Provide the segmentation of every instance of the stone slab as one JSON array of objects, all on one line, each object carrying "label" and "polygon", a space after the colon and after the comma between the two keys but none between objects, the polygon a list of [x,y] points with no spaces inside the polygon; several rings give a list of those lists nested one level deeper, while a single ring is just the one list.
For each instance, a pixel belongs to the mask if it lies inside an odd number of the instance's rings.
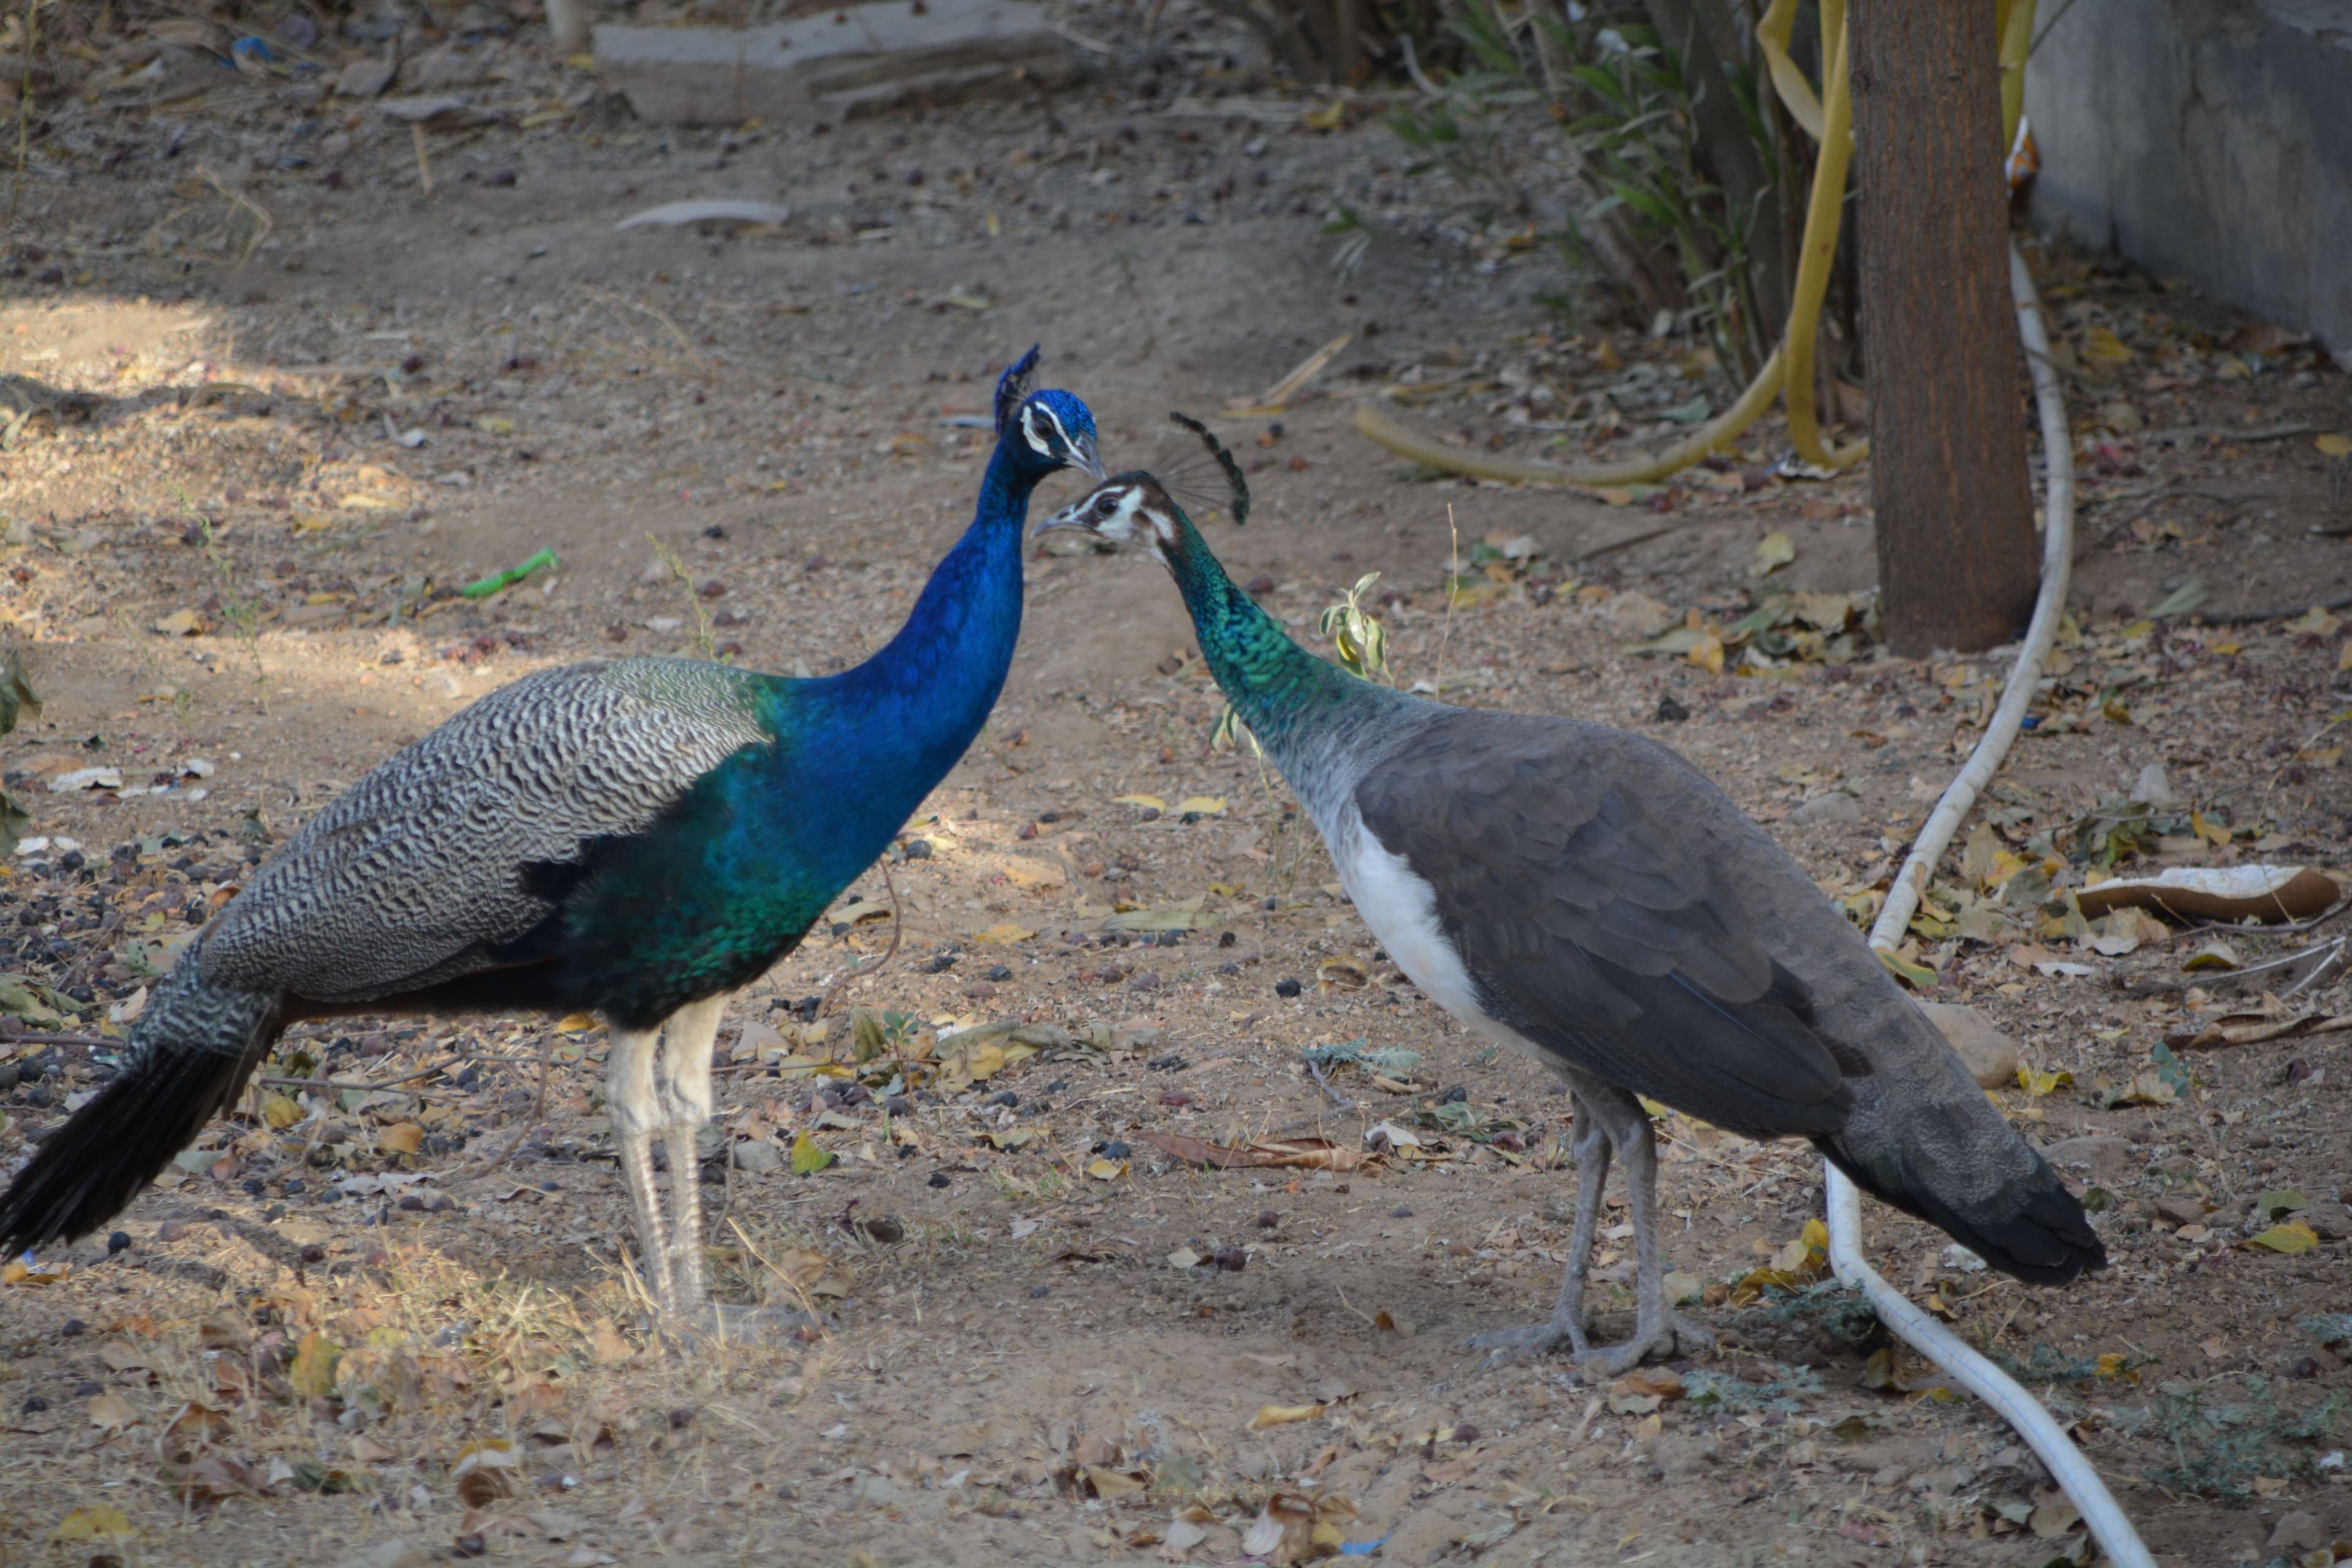
[{"label": "stone slab", "polygon": [[2315,334],[2343,363],[2352,352],[2352,8],[2338,0],[2074,0],[2051,24],[2026,72],[2026,105],[2042,166],[2031,197],[2034,224],[2100,250],[2112,249],[2155,276],[2179,281],[2284,328]]},{"label": "stone slab", "polygon": [[626,96],[638,119],[662,123],[732,124],[754,118],[777,122],[824,122],[907,106],[1060,86],[1076,77],[1076,62],[1042,6],[1028,0],[885,0],[746,29],[599,26],[593,31],[596,65],[607,84]]}]

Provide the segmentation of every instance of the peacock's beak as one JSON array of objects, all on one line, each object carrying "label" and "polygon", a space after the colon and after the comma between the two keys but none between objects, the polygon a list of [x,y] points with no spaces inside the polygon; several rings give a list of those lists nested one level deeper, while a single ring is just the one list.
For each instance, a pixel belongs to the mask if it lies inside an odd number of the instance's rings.
[{"label": "peacock's beak", "polygon": [[1098,484],[1108,476],[1097,456],[1096,439],[1091,435],[1079,435],[1069,442],[1068,464],[1086,476],[1090,483]]}]

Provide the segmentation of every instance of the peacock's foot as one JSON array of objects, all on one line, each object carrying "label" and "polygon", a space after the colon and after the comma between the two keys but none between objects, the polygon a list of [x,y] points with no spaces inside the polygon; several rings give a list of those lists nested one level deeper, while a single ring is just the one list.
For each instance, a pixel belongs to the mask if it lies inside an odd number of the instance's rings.
[{"label": "peacock's foot", "polygon": [[1565,1349],[1580,1359],[1591,1352],[1582,1325],[1572,1320],[1554,1319],[1543,1323],[1479,1334],[1465,1341],[1467,1348],[1488,1352],[1478,1366],[1484,1372]]},{"label": "peacock's foot", "polygon": [[725,1345],[779,1345],[813,1337],[821,1327],[815,1319],[795,1307],[775,1302],[755,1307],[706,1300],[693,1307],[662,1315],[661,1336],[683,1352],[696,1352]]}]

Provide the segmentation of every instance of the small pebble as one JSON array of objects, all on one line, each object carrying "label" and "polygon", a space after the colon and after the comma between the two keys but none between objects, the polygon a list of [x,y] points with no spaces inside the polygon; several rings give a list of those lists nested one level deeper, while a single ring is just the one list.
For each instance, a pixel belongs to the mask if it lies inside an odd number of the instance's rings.
[{"label": "small pebble", "polygon": [[1032,1288],[1029,1293],[1030,1299],[1034,1300],[1044,1299],[1050,1294],[1050,1288],[1042,1284]]},{"label": "small pebble", "polygon": [[1282,1217],[1277,1211],[1267,1209],[1261,1212],[1257,1217],[1256,1223],[1259,1228],[1269,1229],[1278,1227]]},{"label": "small pebble", "polygon": [[1233,1244],[1217,1248],[1213,1256],[1215,1266],[1220,1271],[1241,1272],[1246,1268],[1247,1255],[1241,1247]]},{"label": "small pebble", "polygon": [[1277,995],[1286,999],[1297,997],[1302,992],[1301,983],[1296,978],[1286,977],[1277,981],[1275,987]]},{"label": "small pebble", "polygon": [[927,1185],[932,1188],[942,1189],[950,1185],[950,1179],[946,1172],[936,1172],[928,1179]]},{"label": "small pebble", "polygon": [[463,1559],[467,1559],[484,1556],[487,1552],[486,1536],[478,1532],[468,1532],[457,1536],[452,1546],[452,1555]]},{"label": "small pebble", "polygon": [[673,1430],[681,1430],[692,1423],[696,1413],[692,1408],[680,1406],[670,1409],[667,1417],[669,1427]]},{"label": "small pebble", "polygon": [[1413,1212],[1409,1206],[1401,1205],[1391,1211],[1390,1217],[1394,1218],[1405,1218],[1412,1217]]},{"label": "small pebble", "polygon": [[58,1329],[58,1333],[59,1338],[72,1338],[79,1336],[87,1331],[87,1324],[78,1318],[68,1318]]}]

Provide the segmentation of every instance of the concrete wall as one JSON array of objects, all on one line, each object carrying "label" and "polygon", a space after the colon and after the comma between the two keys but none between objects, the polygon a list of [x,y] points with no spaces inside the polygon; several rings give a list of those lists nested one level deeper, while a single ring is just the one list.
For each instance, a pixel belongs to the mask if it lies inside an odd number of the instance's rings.
[{"label": "concrete wall", "polygon": [[[2076,0],[2057,20],[2027,68],[2027,110],[2042,160],[2032,204],[2036,226],[2122,256],[2157,277],[2179,280],[2276,325],[2316,334],[2343,363],[2352,363],[2352,0]],[[2064,1],[2042,0],[2045,19]]]}]

